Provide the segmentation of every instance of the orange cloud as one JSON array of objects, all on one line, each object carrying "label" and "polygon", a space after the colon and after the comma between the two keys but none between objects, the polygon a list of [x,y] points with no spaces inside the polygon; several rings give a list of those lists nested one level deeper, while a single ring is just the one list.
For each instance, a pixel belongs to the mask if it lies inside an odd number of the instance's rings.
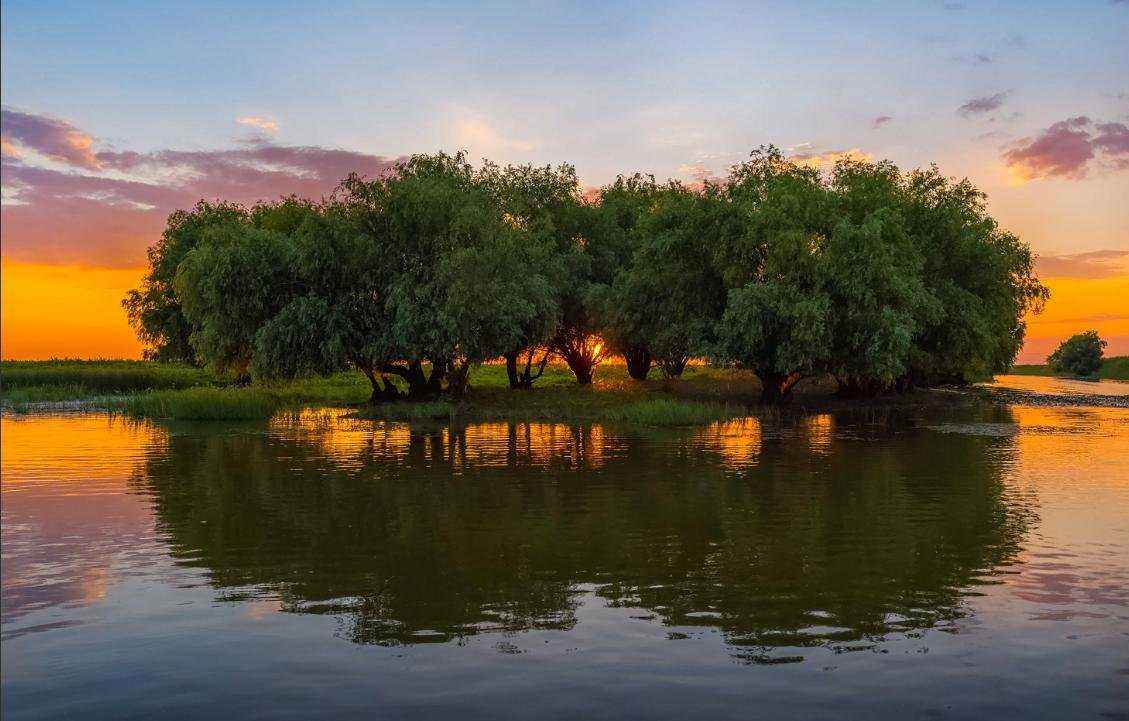
[{"label": "orange cloud", "polygon": [[821,170],[832,168],[840,160],[849,159],[868,162],[872,162],[874,158],[871,154],[865,152],[858,148],[852,148],[845,150],[832,150],[819,153],[804,153],[794,154],[788,157],[796,164]]},{"label": "orange cloud", "polygon": [[249,126],[271,133],[278,131],[278,123],[274,120],[266,117],[256,116],[245,116],[235,119],[238,124]]},{"label": "orange cloud", "polygon": [[1100,250],[1088,252],[1055,256],[1040,256],[1036,263],[1039,274],[1045,278],[1083,278],[1094,279],[1121,276],[1129,276],[1129,250]]}]

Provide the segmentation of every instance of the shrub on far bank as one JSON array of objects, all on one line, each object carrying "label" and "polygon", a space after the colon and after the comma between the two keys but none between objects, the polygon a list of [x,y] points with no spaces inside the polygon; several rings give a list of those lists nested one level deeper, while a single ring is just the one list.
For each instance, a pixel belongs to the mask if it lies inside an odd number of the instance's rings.
[{"label": "shrub on far bank", "polygon": [[1096,331],[1090,330],[1073,336],[1062,343],[1047,359],[1047,364],[1057,373],[1071,374],[1080,377],[1095,376],[1101,368],[1104,350],[1107,345],[1106,341],[1102,340]]}]

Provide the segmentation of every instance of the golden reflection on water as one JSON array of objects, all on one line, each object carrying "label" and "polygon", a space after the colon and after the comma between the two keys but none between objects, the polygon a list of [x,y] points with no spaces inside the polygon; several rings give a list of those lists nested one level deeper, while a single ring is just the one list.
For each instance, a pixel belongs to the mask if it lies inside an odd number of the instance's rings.
[{"label": "golden reflection on water", "polygon": [[804,421],[808,447],[814,453],[825,455],[830,453],[835,432],[835,420],[831,414],[824,413],[808,416]]},{"label": "golden reflection on water", "polygon": [[278,416],[269,423],[272,431],[288,437],[296,434],[313,440],[327,459],[340,467],[357,467],[376,458],[449,465],[455,474],[471,467],[552,466],[575,469],[600,467],[606,463],[609,450],[608,432],[599,424],[571,425],[562,423],[520,422],[477,423],[460,426],[398,422],[376,422],[344,418],[342,412],[329,409],[313,409]]},{"label": "golden reflection on water", "polygon": [[694,441],[706,449],[716,452],[721,458],[725,467],[736,468],[754,465],[758,462],[762,447],[762,428],[759,419],[748,417],[733,420],[713,423],[695,434]]},{"label": "golden reflection on water", "polygon": [[164,444],[168,432],[149,422],[136,423],[99,415],[71,415],[0,418],[0,457],[2,461],[4,493],[21,492],[40,486],[51,486],[54,495],[92,495],[125,492],[128,480],[149,449]]},{"label": "golden reflection on water", "polygon": [[31,609],[66,604],[91,604],[105,599],[115,579],[114,564],[119,553],[143,545],[153,525],[150,504],[134,493],[131,483],[153,450],[167,446],[168,432],[151,423],[133,423],[101,416],[71,414],[55,416],[0,417],[0,493],[2,497],[3,573],[3,618],[6,623]]}]

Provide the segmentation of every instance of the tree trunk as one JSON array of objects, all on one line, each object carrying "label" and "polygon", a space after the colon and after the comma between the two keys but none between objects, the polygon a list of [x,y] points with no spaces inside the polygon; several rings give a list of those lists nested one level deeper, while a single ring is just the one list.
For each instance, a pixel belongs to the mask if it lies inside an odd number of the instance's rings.
[{"label": "tree trunk", "polygon": [[382,374],[378,376],[375,371],[371,366],[365,366],[361,364],[356,364],[369,380],[371,385],[370,404],[376,404],[383,401],[388,401],[395,400],[401,397],[400,391]]},{"label": "tree trunk", "polygon": [[783,373],[775,372],[757,372],[757,376],[761,380],[762,386],[761,402],[774,405],[783,405],[789,403],[792,399],[792,392],[796,384],[804,377],[799,372]]},{"label": "tree trunk", "polygon": [[673,358],[665,358],[660,361],[660,365],[664,375],[667,378],[679,378],[682,374],[688,362],[688,357],[677,357]]},{"label": "tree trunk", "polygon": [[469,377],[470,362],[463,361],[449,364],[449,369],[446,375],[447,379],[447,388],[449,393],[456,398],[462,398],[465,394]]},{"label": "tree trunk", "polygon": [[509,387],[511,389],[518,389],[526,387],[521,384],[518,371],[518,361],[519,349],[505,353],[504,356],[506,363],[506,369]]},{"label": "tree trunk", "polygon": [[590,385],[593,380],[595,362],[590,358],[582,354],[572,352],[563,355],[564,360],[577,379],[578,384],[583,385]]},{"label": "tree trunk", "polygon": [[642,346],[630,346],[623,351],[623,355],[626,362],[628,374],[632,379],[640,381],[646,380],[648,374],[652,363],[652,357],[648,349]]}]

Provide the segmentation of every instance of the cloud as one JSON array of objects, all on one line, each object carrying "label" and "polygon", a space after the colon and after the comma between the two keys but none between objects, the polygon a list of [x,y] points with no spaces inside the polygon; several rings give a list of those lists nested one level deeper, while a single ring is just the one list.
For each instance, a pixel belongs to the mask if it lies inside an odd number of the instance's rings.
[{"label": "cloud", "polygon": [[874,118],[871,124],[873,129],[879,129],[890,122],[895,119],[893,116],[885,115],[881,115]]},{"label": "cloud", "polygon": [[1129,126],[1116,122],[1096,122],[1085,116],[1078,116],[1054,123],[1033,138],[1025,138],[1014,143],[1002,156],[1002,160],[1016,179],[1022,182],[1053,177],[1072,179],[1082,179],[1095,164],[1115,170],[1129,169]]},{"label": "cloud", "polygon": [[172,210],[191,207],[198,199],[221,199],[246,204],[293,193],[315,199],[325,196],[351,171],[372,177],[388,172],[398,160],[364,153],[313,146],[286,146],[260,140],[236,148],[194,151],[161,150],[146,153],[108,151],[52,158],[69,166],[65,170],[33,163],[34,158],[3,154],[4,203],[1,218],[3,255],[6,260],[109,267],[134,267],[144,263],[144,249],[156,240]]},{"label": "cloud", "polygon": [[3,154],[10,157],[23,155],[23,151],[31,151],[51,160],[88,169],[96,169],[100,166],[93,152],[93,138],[67,121],[47,115],[36,115],[4,107],[0,112],[0,118],[3,131]]},{"label": "cloud", "polygon": [[1000,108],[1005,102],[1008,92],[1006,91],[991,95],[973,98],[962,105],[958,108],[958,113],[963,116],[968,117],[986,114]]},{"label": "cloud", "polygon": [[474,153],[488,154],[514,151],[526,153],[535,149],[536,145],[528,141],[507,136],[493,126],[487,117],[467,109],[460,108],[454,113],[453,132],[457,144]]},{"label": "cloud", "polygon": [[873,156],[857,148],[842,150],[831,150],[819,153],[801,153],[792,155],[788,158],[797,164],[821,170],[832,168],[839,160],[849,159],[868,162],[873,161]]},{"label": "cloud", "polygon": [[236,119],[236,123],[255,128],[269,133],[273,133],[277,131],[279,127],[277,122],[270,118],[258,116],[243,116]]},{"label": "cloud", "polygon": [[1097,279],[1129,275],[1129,250],[1118,250],[1110,249],[1055,256],[1042,256],[1037,259],[1036,263],[1039,274],[1044,277],[1053,278]]}]

